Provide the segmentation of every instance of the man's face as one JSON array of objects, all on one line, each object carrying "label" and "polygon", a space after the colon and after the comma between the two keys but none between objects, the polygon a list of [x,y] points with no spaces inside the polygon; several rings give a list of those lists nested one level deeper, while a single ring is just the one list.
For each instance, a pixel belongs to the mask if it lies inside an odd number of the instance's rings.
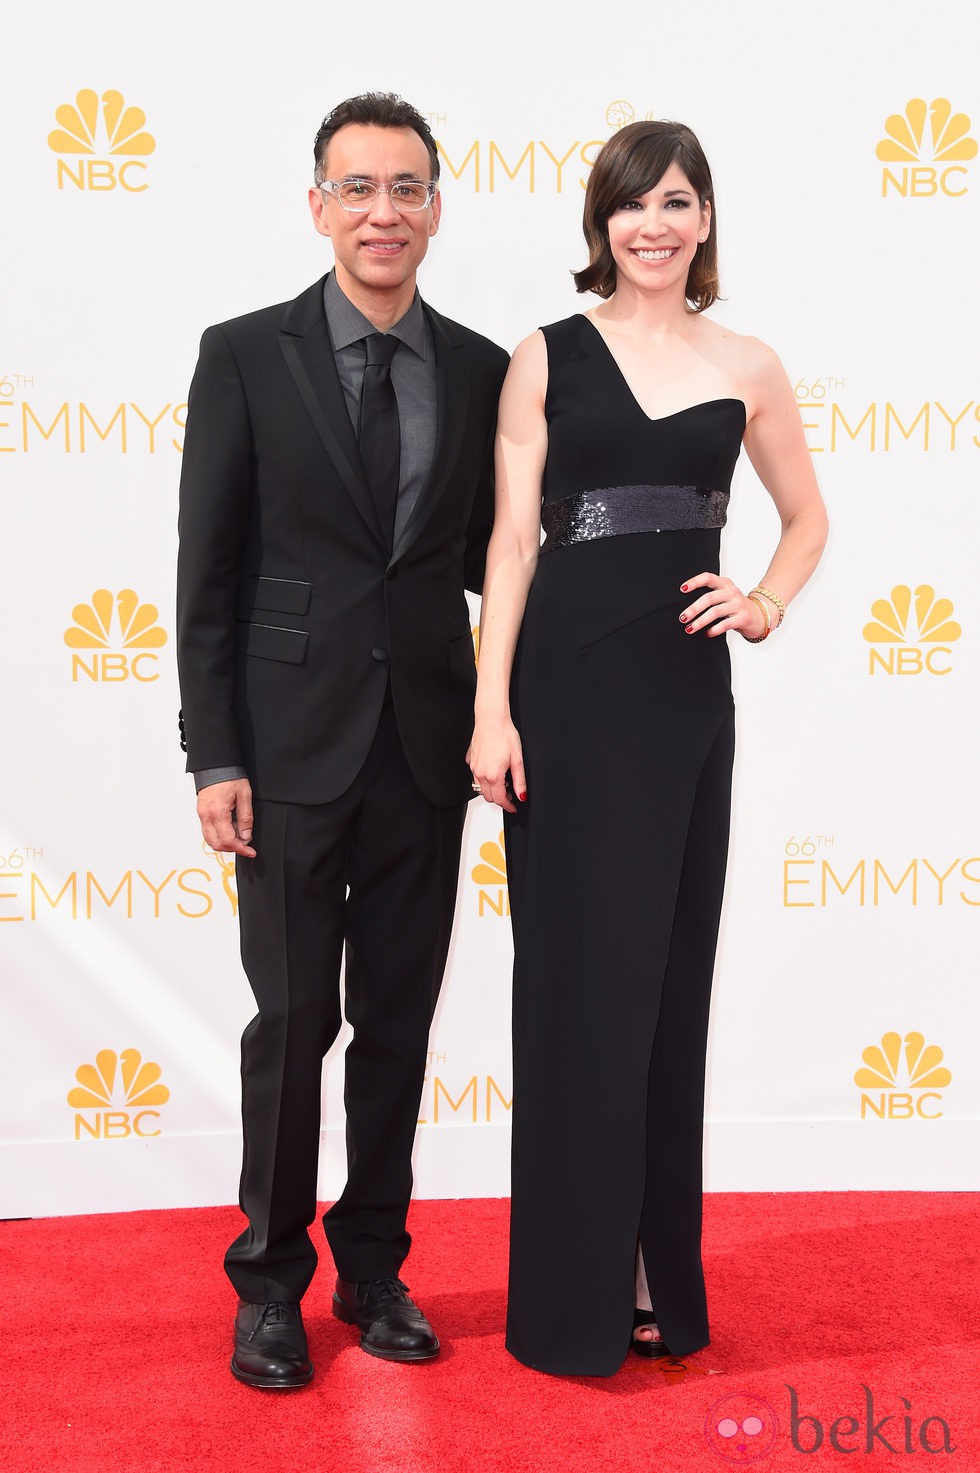
[{"label": "man's face", "polygon": [[[379,194],[365,213],[347,212],[332,193],[313,188],[308,196],[316,230],[331,239],[335,253],[337,283],[356,304],[358,296],[414,292],[416,271],[426,253],[429,238],[436,233],[441,212],[441,197],[437,193],[429,206],[419,211],[399,213],[387,193]],[[355,177],[386,186],[401,179],[431,180],[431,164],[424,142],[411,128],[386,128],[370,125],[350,124],[340,129],[328,143],[323,170],[325,178],[336,182]]]}]

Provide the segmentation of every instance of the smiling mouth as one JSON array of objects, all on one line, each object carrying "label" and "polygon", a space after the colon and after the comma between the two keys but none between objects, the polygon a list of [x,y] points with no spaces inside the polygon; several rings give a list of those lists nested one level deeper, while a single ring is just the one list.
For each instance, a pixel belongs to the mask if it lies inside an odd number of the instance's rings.
[{"label": "smiling mouth", "polygon": [[680,247],[669,247],[671,248],[649,249],[636,248],[631,251],[640,261],[656,262],[670,260],[677,252]]}]

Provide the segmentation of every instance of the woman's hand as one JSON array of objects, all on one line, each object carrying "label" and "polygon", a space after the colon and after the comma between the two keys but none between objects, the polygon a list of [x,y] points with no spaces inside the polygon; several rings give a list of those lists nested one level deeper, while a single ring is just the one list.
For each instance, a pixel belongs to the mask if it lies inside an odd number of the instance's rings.
[{"label": "woman's hand", "polygon": [[702,632],[712,637],[735,630],[750,640],[765,635],[768,627],[763,609],[754,601],[745,596],[731,580],[706,571],[689,579],[680,588],[684,594],[703,588],[704,593],[680,613],[679,618],[687,634]]},{"label": "woman's hand", "polygon": [[521,803],[527,798],[521,741],[518,732],[508,717],[491,721],[478,719],[470,746],[465,759],[473,774],[474,784],[478,784],[483,798],[488,802],[497,804],[508,812],[514,813],[518,810],[508,791],[506,777],[509,771],[511,791]]}]

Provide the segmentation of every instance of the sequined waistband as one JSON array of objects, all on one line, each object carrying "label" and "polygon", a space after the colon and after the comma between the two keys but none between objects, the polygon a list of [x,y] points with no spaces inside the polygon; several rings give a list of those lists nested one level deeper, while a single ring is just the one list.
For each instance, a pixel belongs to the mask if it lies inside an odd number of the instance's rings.
[{"label": "sequined waistband", "polygon": [[543,554],[555,548],[596,539],[633,533],[723,528],[726,522],[729,493],[691,485],[628,485],[593,489],[571,495],[544,505],[540,522],[547,537],[540,550]]}]

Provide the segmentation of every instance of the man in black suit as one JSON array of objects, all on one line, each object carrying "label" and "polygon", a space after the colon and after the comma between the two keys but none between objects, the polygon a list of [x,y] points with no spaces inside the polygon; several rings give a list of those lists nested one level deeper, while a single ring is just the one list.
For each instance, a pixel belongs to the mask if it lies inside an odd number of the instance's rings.
[{"label": "man in black suit", "polygon": [[354,1033],[345,1058],[348,1183],[323,1223],[338,1275],[332,1312],[360,1329],[362,1349],[389,1360],[426,1360],[438,1353],[438,1339],[397,1276],[411,1242],[405,1226],[412,1181],[411,1158],[431,1020],[449,948],[463,819],[472,781],[464,760],[471,729],[475,672],[464,586],[479,591],[492,511],[492,436],[507,355],[491,342],[433,312],[416,293],[416,272],[440,220],[439,161],[429,127],[416,110],[390,94],[368,94],[339,104],[318,130],[310,205],[315,228],[334,244],[335,270],[292,301],[207,329],[191,389],[181,479],[178,636],[183,738],[205,839],[215,850],[236,853],[243,962],[259,1009],[242,1038],[244,1158],[240,1202],[250,1224],[228,1250],[225,1267],[239,1295],[232,1372],[249,1385],[279,1389],[305,1384],[313,1374],[299,1306],[317,1263],[307,1228],[315,1216],[322,1060],[341,1028],[339,970],[345,954],[345,1011]]}]

